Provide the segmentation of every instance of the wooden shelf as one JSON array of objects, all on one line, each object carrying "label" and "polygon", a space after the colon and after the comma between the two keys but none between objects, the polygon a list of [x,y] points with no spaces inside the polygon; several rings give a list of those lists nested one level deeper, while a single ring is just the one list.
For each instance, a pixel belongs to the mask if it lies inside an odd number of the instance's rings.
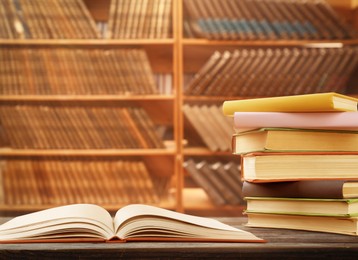
[{"label": "wooden shelf", "polygon": [[[204,102],[202,103],[209,102],[223,102],[227,100],[235,100],[248,99],[253,97],[248,97],[236,96],[238,97],[233,96],[229,97],[217,96],[184,96],[183,101],[186,102]],[[358,94],[345,94],[350,96],[358,99]],[[266,98],[263,96],[256,96],[253,98]]]},{"label": "wooden shelf", "polygon": [[261,47],[268,46],[273,46],[277,47],[282,46],[314,46],[326,47],[330,46],[335,47],[339,47],[343,45],[358,45],[358,39],[340,40],[261,40],[253,41],[235,40],[231,41],[217,40],[199,39],[195,38],[187,38],[182,40],[183,45],[188,46],[193,45],[197,45],[202,46],[200,45],[217,46],[243,46],[250,47],[263,46]]},{"label": "wooden shelf", "polygon": [[126,95],[4,95],[0,96],[0,101],[172,101],[175,97],[172,95],[133,95],[130,94]]},{"label": "wooden shelf", "polygon": [[[173,196],[167,200],[162,201],[158,206],[179,211],[210,212],[226,212],[230,211],[238,214],[242,214],[243,206],[215,206],[210,200],[202,188],[186,188],[184,184],[185,172],[183,168],[184,157],[219,157],[238,160],[237,155],[233,155],[231,151],[221,152],[213,152],[203,147],[186,147],[184,140],[184,118],[182,108],[185,103],[214,102],[218,103],[227,100],[244,99],[249,97],[197,96],[187,96],[183,94],[184,72],[195,73],[203,65],[214,50],[234,49],[241,47],[338,47],[346,45],[358,45],[358,39],[348,40],[304,40],[246,41],[240,40],[230,41],[183,38],[183,0],[173,0],[172,18],[173,30],[173,38],[167,39],[0,39],[0,46],[5,46],[13,48],[54,48],[59,47],[108,48],[135,48],[139,47],[145,50],[148,55],[153,72],[172,74],[172,95],[18,95],[6,95],[0,96],[0,102],[68,102],[72,104],[76,102],[97,102],[105,105],[111,102],[127,102],[132,106],[136,102],[146,110],[156,123],[169,127],[173,132],[173,136],[167,149],[120,149],[60,150],[10,149],[4,148],[0,149],[0,156],[7,157],[36,156],[40,157],[49,156],[65,156],[70,157],[83,156],[92,157],[109,156],[130,157],[135,158],[142,156],[147,165],[150,165],[152,172],[162,171],[173,177]],[[98,21],[108,20],[109,0],[101,1],[85,0],[97,17],[102,17]],[[54,205],[23,206],[19,205],[0,205],[0,211],[31,211],[43,209]],[[102,205],[107,209],[113,211],[123,206],[119,205]],[[351,96],[358,97],[357,93]]]},{"label": "wooden shelf", "polygon": [[142,45],[173,45],[175,41],[172,39],[0,39],[0,45],[13,45],[22,46],[22,45],[26,46],[30,45],[41,46],[43,45],[50,46],[66,45],[71,46],[108,46],[135,45],[133,46]]},{"label": "wooden shelf", "polygon": [[214,102],[218,101],[222,102],[226,100],[235,100],[249,98],[247,97],[235,97],[215,96],[184,96],[184,101],[188,101],[203,102]]},{"label": "wooden shelf", "polygon": [[0,148],[0,156],[172,156],[176,154],[176,151],[173,149],[86,149],[82,150],[66,149],[22,149]]},{"label": "wooden shelf", "polygon": [[212,203],[207,195],[203,189],[199,188],[184,188],[183,192],[184,200],[184,206],[186,211],[193,211],[210,212],[218,214],[223,211],[231,211],[236,212],[237,215],[241,215],[244,208],[244,206],[243,205],[233,206],[229,205],[221,206],[217,206]]},{"label": "wooden shelf", "polygon": [[[62,206],[60,205],[47,204],[43,204],[39,205],[0,205],[0,212],[12,214],[13,211],[17,216],[18,212],[25,212],[23,213],[38,211],[58,206]],[[176,204],[175,200],[168,198],[158,203],[153,205],[164,208],[168,209],[175,210],[176,206]],[[105,209],[113,214],[118,210],[123,207],[127,205],[128,204],[101,204],[101,207],[105,208]]]},{"label": "wooden shelf", "polygon": [[185,156],[233,156],[232,152],[228,151],[216,151],[214,152],[204,147],[196,147],[194,148],[184,148],[184,152],[183,152]]}]

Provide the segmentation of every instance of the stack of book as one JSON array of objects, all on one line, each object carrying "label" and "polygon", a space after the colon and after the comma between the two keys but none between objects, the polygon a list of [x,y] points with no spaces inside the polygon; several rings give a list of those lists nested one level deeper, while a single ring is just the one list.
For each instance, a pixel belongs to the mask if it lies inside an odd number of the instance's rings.
[{"label": "stack of book", "polygon": [[289,228],[354,235],[358,235],[357,224],[358,220],[358,124],[357,99],[335,93],[316,93],[318,94],[288,96],[256,99],[225,101],[223,106],[224,114],[234,116],[234,127],[236,131],[232,138],[233,144],[233,153],[241,156],[243,185],[243,194],[247,202],[248,226],[260,227]]}]

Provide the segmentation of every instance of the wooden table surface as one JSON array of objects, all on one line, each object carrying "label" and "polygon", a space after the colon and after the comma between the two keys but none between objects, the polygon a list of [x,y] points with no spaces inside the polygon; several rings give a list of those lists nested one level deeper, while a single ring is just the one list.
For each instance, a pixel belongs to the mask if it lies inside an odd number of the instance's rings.
[{"label": "wooden table surface", "polygon": [[[251,232],[267,241],[267,243],[186,243],[169,242],[165,243],[159,242],[97,243],[49,243],[27,244],[0,244],[0,259],[24,259],[28,258],[39,259],[101,259],[118,259],[122,258],[143,259],[184,259],[222,258],[245,259],[249,258],[256,259],[358,259],[358,237],[352,236],[324,233],[277,229],[253,228],[243,226],[246,222],[246,218],[219,218],[220,221]],[[6,219],[0,217],[0,223],[3,223]]]}]

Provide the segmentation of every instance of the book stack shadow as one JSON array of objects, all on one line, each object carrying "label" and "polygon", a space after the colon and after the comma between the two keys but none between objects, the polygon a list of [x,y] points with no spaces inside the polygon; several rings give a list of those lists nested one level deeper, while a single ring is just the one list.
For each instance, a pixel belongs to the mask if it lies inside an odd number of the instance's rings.
[{"label": "book stack shadow", "polygon": [[[350,235],[358,235],[357,225],[358,221],[358,124],[357,99],[335,93],[318,93],[313,94],[242,100],[225,101],[223,107],[224,114],[234,117],[234,126],[235,132],[232,137],[233,153],[240,156],[242,168],[241,173],[243,184],[242,192],[247,204],[246,213],[248,217],[248,226],[257,227],[292,229],[334,233]],[[340,106],[336,101],[342,101]]]}]

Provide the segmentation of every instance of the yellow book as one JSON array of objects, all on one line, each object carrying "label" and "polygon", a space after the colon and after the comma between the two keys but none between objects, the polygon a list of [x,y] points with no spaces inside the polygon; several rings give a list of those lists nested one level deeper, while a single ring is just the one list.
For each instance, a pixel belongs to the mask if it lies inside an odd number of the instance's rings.
[{"label": "yellow book", "polygon": [[225,101],[223,104],[223,113],[227,116],[233,116],[235,112],[269,112],[267,111],[276,112],[321,112],[344,111],[357,111],[358,99],[344,95],[332,92],[327,93],[322,93],[299,95],[263,98],[236,100]]}]

